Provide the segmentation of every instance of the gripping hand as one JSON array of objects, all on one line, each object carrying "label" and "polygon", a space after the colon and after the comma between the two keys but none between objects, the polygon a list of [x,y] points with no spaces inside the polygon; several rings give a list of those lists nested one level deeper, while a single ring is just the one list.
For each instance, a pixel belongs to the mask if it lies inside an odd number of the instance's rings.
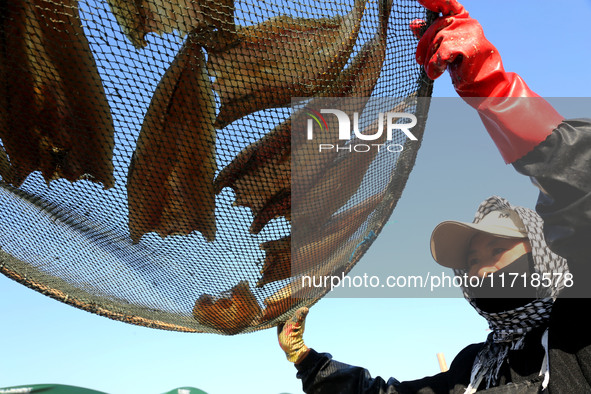
[{"label": "gripping hand", "polygon": [[[466,102],[477,110],[486,128],[506,162],[511,163],[525,155],[548,136],[564,119],[552,106],[529,88],[519,75],[505,71],[499,52],[486,38],[480,24],[455,0],[418,0],[421,4],[431,11],[442,13],[420,38],[416,53],[416,61],[423,66],[428,77],[435,80],[447,70],[451,77],[455,90]],[[416,20],[410,23],[412,31],[417,35],[424,23]]]},{"label": "gripping hand", "polygon": [[278,338],[280,346],[286,354],[288,361],[298,364],[309,354],[309,348],[304,343],[303,336],[305,325],[305,318],[309,311],[308,307],[303,307],[298,309],[292,317],[282,325],[278,326]]}]

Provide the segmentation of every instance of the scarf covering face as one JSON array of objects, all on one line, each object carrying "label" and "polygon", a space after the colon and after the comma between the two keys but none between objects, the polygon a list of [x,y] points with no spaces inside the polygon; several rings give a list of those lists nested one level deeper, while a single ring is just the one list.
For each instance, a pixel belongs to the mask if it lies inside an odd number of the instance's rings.
[{"label": "scarf covering face", "polygon": [[[564,277],[549,286],[538,286],[536,290],[537,299],[517,308],[495,313],[486,312],[478,308],[474,300],[474,295],[470,288],[463,288],[464,296],[480,315],[486,319],[492,332],[488,337],[483,347],[478,354],[473,365],[470,384],[465,392],[475,392],[484,378],[487,388],[497,385],[499,371],[508,354],[509,350],[515,350],[523,348],[525,335],[534,328],[547,326],[554,301],[564,286]],[[535,211],[523,207],[511,206],[509,202],[501,197],[493,196],[481,203],[475,215],[474,223],[480,222],[484,216],[493,211],[510,209],[518,214],[525,226],[532,249],[533,267],[532,273],[540,274],[540,281],[543,273],[550,273],[550,277],[554,278],[553,274],[558,273],[564,274],[568,273],[568,267],[565,259],[555,254],[547,247],[543,233],[543,221]],[[548,379],[547,336],[547,330],[542,339],[542,343],[546,353],[540,374],[544,376],[543,386],[547,386]],[[467,271],[455,269],[455,274],[462,277]]]}]

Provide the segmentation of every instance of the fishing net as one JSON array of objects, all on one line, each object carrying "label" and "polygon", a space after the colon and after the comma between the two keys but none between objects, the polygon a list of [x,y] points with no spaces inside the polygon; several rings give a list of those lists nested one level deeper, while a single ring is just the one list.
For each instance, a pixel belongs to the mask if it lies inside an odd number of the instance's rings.
[{"label": "fishing net", "polygon": [[[226,334],[244,333],[277,325],[301,305],[313,305],[330,290],[325,286],[304,286],[300,280],[304,275],[346,274],[369,247],[394,209],[414,162],[426,120],[431,86],[414,60],[416,41],[407,25],[415,18],[432,18],[416,1],[377,1],[320,2],[229,0],[13,0],[0,2],[0,186],[0,271],[10,278],[62,302],[113,319],[159,329]],[[307,140],[301,138],[309,124],[304,119],[296,132],[296,118],[316,119],[312,132],[324,122],[330,132],[336,130],[333,117],[321,112],[320,106],[343,104],[313,101],[332,98],[355,100],[342,105],[360,112],[371,106],[367,98],[358,103],[354,98],[395,97],[389,109],[416,116],[415,141],[398,133],[388,141],[403,149],[392,155],[377,154],[356,163],[341,152],[329,153],[320,160],[306,158]],[[309,167],[296,171],[303,161]],[[341,179],[336,187],[330,180]]]}]

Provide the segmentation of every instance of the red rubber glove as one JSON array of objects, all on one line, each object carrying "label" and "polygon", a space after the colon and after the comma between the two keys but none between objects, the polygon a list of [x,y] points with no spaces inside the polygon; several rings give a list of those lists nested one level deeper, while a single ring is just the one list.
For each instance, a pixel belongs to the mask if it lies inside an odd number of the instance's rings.
[{"label": "red rubber glove", "polygon": [[[436,79],[447,69],[457,92],[466,102],[477,110],[485,126],[506,162],[511,163],[525,155],[541,142],[562,122],[563,118],[549,103],[532,91],[517,74],[505,72],[498,50],[485,38],[481,25],[455,0],[417,0],[430,11],[442,13],[421,37],[417,47],[416,61],[423,66],[429,78]],[[412,21],[411,28],[416,36],[423,25],[422,21]]]}]

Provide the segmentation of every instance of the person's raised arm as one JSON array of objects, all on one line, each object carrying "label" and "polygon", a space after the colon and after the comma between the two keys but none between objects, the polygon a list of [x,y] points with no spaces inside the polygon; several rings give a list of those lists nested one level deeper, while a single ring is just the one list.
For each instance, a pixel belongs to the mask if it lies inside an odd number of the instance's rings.
[{"label": "person's raised arm", "polygon": [[[304,392],[311,394],[355,393],[374,394],[405,394],[421,392],[426,394],[440,392],[446,392],[460,384],[466,386],[469,382],[471,366],[476,353],[474,346],[470,346],[463,350],[457,358],[452,362],[449,371],[432,376],[412,381],[400,382],[394,378],[390,378],[386,381],[380,377],[372,377],[367,369],[333,360],[329,353],[319,353],[304,344],[303,335],[308,308],[304,307],[297,310],[293,316],[286,322],[278,327],[278,337],[280,346],[289,361],[294,363],[297,370],[297,377],[301,379]],[[368,349],[368,351],[381,351],[381,349]],[[397,354],[392,357],[404,357],[404,355]]]},{"label": "person's raised arm", "polygon": [[[591,236],[591,119],[566,120],[545,100],[532,91],[518,74],[505,72],[499,52],[485,37],[481,25],[455,0],[417,0],[428,9],[442,14],[421,36],[417,47],[416,58],[431,79],[436,79],[447,70],[457,92],[466,102],[477,110],[485,126],[506,162],[511,163],[521,174],[529,176],[540,190],[540,194],[536,209],[544,221],[546,242],[554,252],[568,259],[570,269],[580,290],[586,290],[587,296],[591,296],[591,287],[587,283],[591,276],[591,264],[586,263],[591,255],[591,243],[587,241]],[[411,27],[417,36],[422,24],[418,21],[412,21]],[[570,294],[584,295],[580,292]]]},{"label": "person's raised arm", "polygon": [[[448,70],[456,91],[466,102],[477,110],[485,126],[506,162],[511,163],[524,156],[542,141],[562,122],[563,118],[549,103],[531,90],[519,75],[505,71],[499,52],[486,38],[480,25],[456,0],[418,0],[426,9],[443,14],[423,34],[417,46],[416,57],[417,62],[424,66],[427,76],[432,79],[436,79]],[[414,22],[410,27],[416,29],[421,25]]]}]

